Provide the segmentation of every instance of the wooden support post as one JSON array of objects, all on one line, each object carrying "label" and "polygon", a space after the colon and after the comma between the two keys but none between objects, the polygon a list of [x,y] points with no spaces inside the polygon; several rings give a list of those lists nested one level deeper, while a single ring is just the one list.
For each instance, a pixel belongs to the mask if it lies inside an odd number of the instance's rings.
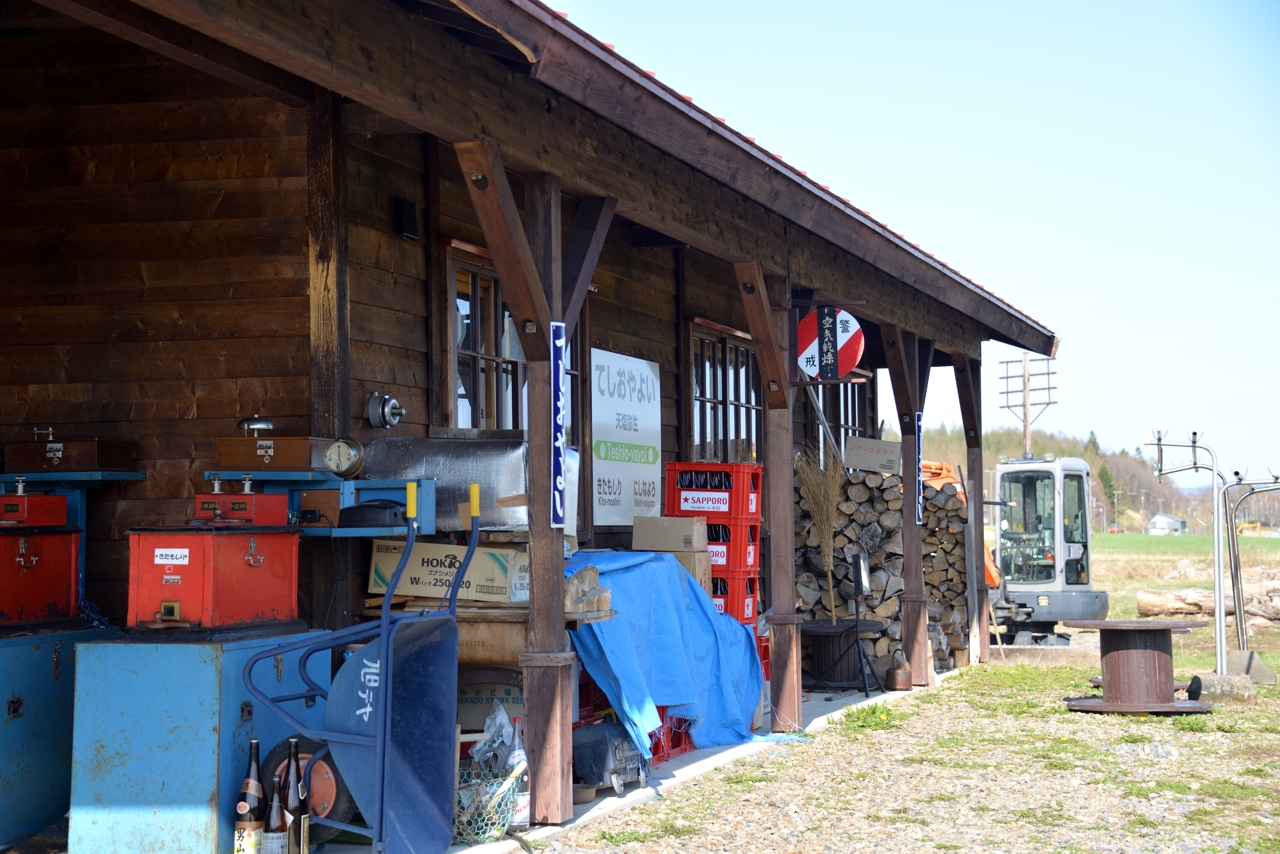
[{"label": "wooden support post", "polygon": [[[346,156],[338,120],[339,95],[323,89],[307,116],[307,148],[310,332],[310,436],[336,438],[350,433],[350,338],[346,219]],[[311,543],[311,574],[312,626],[319,628],[339,628],[350,624],[350,606],[331,607],[333,603],[350,603],[351,590],[334,592],[338,572],[330,555],[349,568],[351,560],[350,542],[345,539],[330,549]]]},{"label": "wooden support post", "polygon": [[969,518],[966,530],[966,568],[969,608],[970,642],[977,644],[979,662],[987,662],[989,653],[989,633],[988,588],[986,583],[985,562],[986,549],[984,534],[982,422],[981,401],[981,361],[959,353],[951,353],[967,449],[967,474],[966,493],[969,500]]},{"label": "wooden support post", "polygon": [[[570,774],[572,755],[572,686],[569,675],[575,656],[566,650],[563,599],[563,530],[550,528],[552,479],[552,399],[550,362],[544,358],[527,364],[530,589],[529,651],[520,661],[525,672],[527,748],[531,759],[532,822],[556,825],[572,817],[572,782]],[[536,276],[529,285],[540,284],[550,320],[561,317],[562,248],[561,197],[559,178],[539,173],[526,179],[524,232]],[[511,229],[518,232],[518,220]]]},{"label": "wooden support post", "polygon": [[912,673],[913,685],[932,685],[935,679],[929,653],[926,598],[924,586],[922,552],[922,527],[917,522],[916,514],[919,474],[916,464],[917,451],[916,418],[923,408],[933,353],[933,342],[893,325],[881,325],[881,334],[898,412],[899,428],[902,434],[903,508],[904,591],[901,596],[903,649]]},{"label": "wooden support post", "polygon": [[771,668],[770,693],[772,718],[771,727],[776,733],[803,729],[799,624],[801,617],[795,613],[795,572],[793,540],[792,474],[794,463],[793,450],[792,391],[787,370],[790,345],[789,311],[790,289],[789,280],[779,277],[765,280],[756,264],[742,264],[734,266],[755,346],[765,394],[764,491],[765,520],[769,528],[770,640]]},{"label": "wooden support post", "polygon": [[327,90],[319,93],[316,104],[308,110],[307,141],[309,260],[311,405],[311,436],[335,438],[350,433],[350,333],[346,222],[346,157],[340,130],[338,110],[339,96]]},{"label": "wooden support post", "polygon": [[[552,397],[547,324],[560,317],[563,296],[561,206],[560,184],[557,177],[543,174],[532,176],[526,184],[526,218],[522,225],[499,157],[480,143],[458,143],[455,149],[490,252],[493,256],[527,359],[530,610],[529,653],[519,659],[525,672],[526,744],[531,766],[532,821],[543,824],[558,824],[572,817],[571,749],[573,652],[566,652],[563,605],[563,531],[550,528]],[[576,261],[580,275],[588,252]]]}]

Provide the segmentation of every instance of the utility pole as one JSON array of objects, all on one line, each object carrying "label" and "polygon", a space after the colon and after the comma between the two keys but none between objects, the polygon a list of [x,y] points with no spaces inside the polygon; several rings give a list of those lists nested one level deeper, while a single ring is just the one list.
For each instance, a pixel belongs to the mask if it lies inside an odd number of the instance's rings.
[{"label": "utility pole", "polygon": [[1124,532],[1122,517],[1119,504],[1119,498],[1123,491],[1118,488],[1113,489],[1113,506],[1116,514],[1117,522],[1117,527],[1120,528],[1122,533]]},{"label": "utility pole", "polygon": [[[1000,392],[1005,401],[1000,408],[1007,409],[1021,420],[1023,428],[1023,459],[1031,459],[1031,426],[1049,406],[1057,403],[1052,399],[1056,386],[1052,385],[1054,374],[1051,358],[1030,358],[1029,354],[1024,352],[1019,360],[1002,361],[1004,387]],[[1033,417],[1032,408],[1038,409]],[[1010,385],[1020,380],[1020,385]],[[1044,371],[1032,370],[1042,367]]]},{"label": "utility pole", "polygon": [[1141,502],[1140,507],[1140,513],[1144,518],[1146,517],[1145,510],[1145,497],[1149,490],[1140,490],[1140,498]]},{"label": "utility pole", "polygon": [[1158,506],[1158,514],[1163,514],[1163,498],[1157,498]]}]

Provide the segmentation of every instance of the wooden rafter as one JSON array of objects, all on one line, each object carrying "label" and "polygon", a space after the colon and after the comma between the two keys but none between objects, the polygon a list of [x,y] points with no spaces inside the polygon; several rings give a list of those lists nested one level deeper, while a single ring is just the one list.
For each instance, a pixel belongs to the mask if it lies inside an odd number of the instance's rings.
[{"label": "wooden rafter", "polygon": [[564,247],[563,266],[563,318],[566,325],[566,334],[571,336],[577,323],[617,205],[617,199],[606,197],[589,197],[580,200]]},{"label": "wooden rafter", "polygon": [[546,361],[549,357],[548,326],[552,318],[549,307],[501,159],[488,144],[480,142],[460,142],[454,146],[464,179],[502,283],[504,297],[511,311],[525,356],[530,361]]},{"label": "wooden rafter", "polygon": [[126,0],[41,0],[41,5],[81,22],[117,36],[173,60],[205,72],[217,78],[293,107],[308,106],[314,99],[314,86],[308,81]]},{"label": "wooden rafter", "polygon": [[775,331],[774,319],[764,276],[759,264],[752,262],[734,264],[734,268],[748,324],[755,346],[755,354],[766,405],[770,409],[784,409],[789,407],[788,378]]}]

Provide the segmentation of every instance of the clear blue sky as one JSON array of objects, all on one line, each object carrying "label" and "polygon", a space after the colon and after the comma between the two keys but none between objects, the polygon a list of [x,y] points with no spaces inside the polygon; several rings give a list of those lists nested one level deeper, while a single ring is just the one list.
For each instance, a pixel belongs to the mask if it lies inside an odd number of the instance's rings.
[{"label": "clear blue sky", "polygon": [[[1275,256],[1280,249],[1280,2],[968,3],[944,2],[764,2],[552,0],[571,20],[761,144],[1058,332],[1059,401],[1035,426],[1082,436],[1095,429],[1105,448],[1133,448],[1161,428],[1180,436],[1199,429],[1229,469],[1280,470],[1280,369],[1280,277]],[[991,342],[984,347],[984,402],[987,427],[1019,423],[997,407],[998,362],[1020,352]],[[953,377],[944,371],[934,373],[925,416],[930,423],[958,421]]]}]

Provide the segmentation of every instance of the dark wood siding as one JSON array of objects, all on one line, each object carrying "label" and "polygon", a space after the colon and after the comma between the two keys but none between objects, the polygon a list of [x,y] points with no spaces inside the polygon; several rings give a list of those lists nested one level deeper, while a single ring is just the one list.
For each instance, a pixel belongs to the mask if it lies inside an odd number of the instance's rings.
[{"label": "dark wood siding", "polygon": [[[427,308],[428,250],[423,212],[426,204],[422,136],[413,134],[368,137],[352,135],[347,136],[348,250],[351,303],[351,377],[352,435],[365,440],[389,435],[425,436],[428,421]],[[396,427],[389,430],[371,428],[366,416],[366,399],[371,390],[394,395],[409,411]],[[410,201],[414,207],[419,238],[416,242],[396,235],[392,201],[398,197]]]},{"label": "dark wood siding", "polygon": [[308,306],[304,113],[247,93],[91,28],[42,29],[35,37],[5,39],[0,58],[0,291],[0,439],[32,438],[32,427],[53,427],[56,435],[130,438],[146,482],[106,487],[90,498],[87,595],[113,617],[123,616],[127,598],[127,543],[120,538],[131,525],[181,524],[191,513],[190,497],[213,462],[215,436],[233,434],[237,419],[258,412],[275,420],[280,434],[307,434],[309,426]]}]

